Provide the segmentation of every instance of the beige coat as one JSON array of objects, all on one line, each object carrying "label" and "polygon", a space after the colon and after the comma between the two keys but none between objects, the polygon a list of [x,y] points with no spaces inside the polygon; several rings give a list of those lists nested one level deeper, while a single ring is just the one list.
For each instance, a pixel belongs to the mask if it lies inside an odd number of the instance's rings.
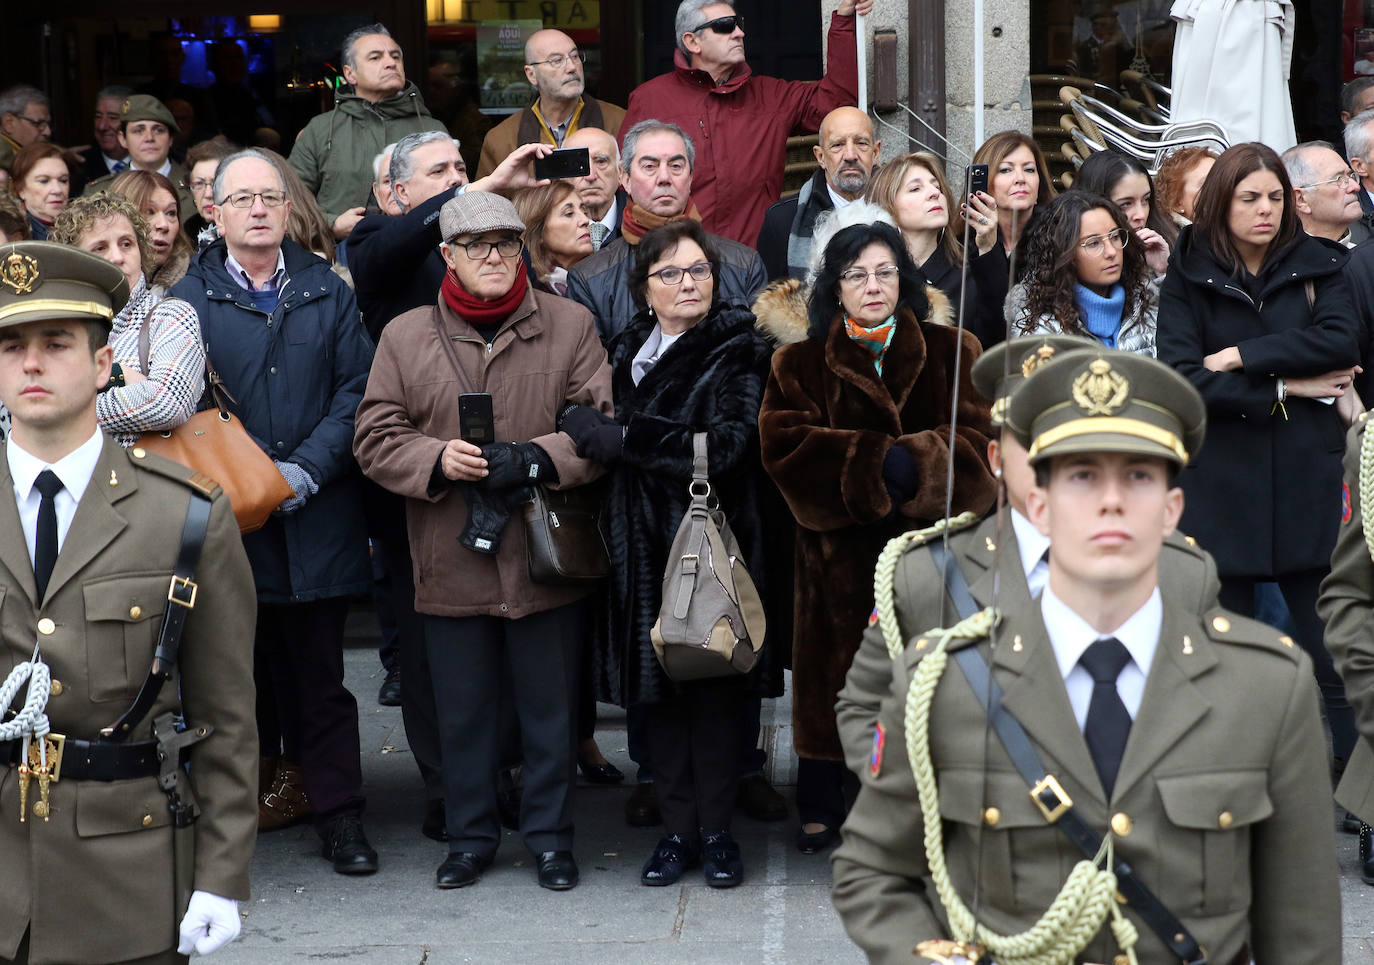
[{"label": "beige coat", "polygon": [[[488,131],[483,141],[475,180],[490,174],[510,153],[523,144],[537,141],[553,145],[554,141],[547,127],[530,106],[504,119]],[[625,112],[623,108],[585,95],[575,112],[567,131],[569,135],[584,127],[602,128],[617,140]]]},{"label": "beige coat", "polygon": [[[1091,827],[1124,829],[1115,848],[1207,950],[1209,962],[1231,963],[1247,943],[1257,965],[1324,965],[1341,958],[1341,913],[1324,738],[1309,658],[1272,628],[1216,609],[1201,618],[1166,598],[1160,639],[1112,796],[1108,802],[1073,713],[1038,607],[1007,607],[993,657],[983,640],[962,643],[981,647],[1005,693],[1004,706],[1021,722],[1043,759]],[[951,882],[968,904],[978,881],[979,923],[1003,935],[1026,930],[1046,911],[1082,854],[1037,808],[953,659],[936,686],[931,712],[931,739]],[[849,934],[875,964],[911,963],[916,942],[951,936],[928,874],[920,809],[904,743],[903,712],[909,680],[927,648],[909,647],[895,667],[893,692],[883,701],[880,718],[887,740],[875,766],[864,769],[861,790],[833,857],[833,900]],[[1137,925],[1139,965],[1177,965],[1178,960],[1128,907],[1125,914]],[[1076,961],[1110,963],[1118,949],[1105,927]]]},{"label": "beige coat", "polygon": [[[558,412],[568,401],[588,405],[612,415],[610,369],[590,312],[573,301],[529,289],[522,303],[502,325],[490,350],[475,329],[443,303],[406,312],[385,326],[363,399],[357,411],[354,450],[363,472],[382,486],[407,498],[407,521],[413,559],[417,612],[452,617],[487,615],[514,619],[563,605],[586,595],[589,589],[535,584],[528,577],[523,518],[517,510],[503,532],[497,557],[471,552],[457,542],[468,516],[461,484],[430,491],[431,476],[448,440],[460,437],[458,396],[465,391],[492,393],[497,440],[534,442],[547,452],[558,472],[558,489],[583,485],[604,474],[604,468],[578,457],[571,437],[554,429]],[[459,383],[439,333],[440,325],[458,353],[467,384]]]},{"label": "beige coat", "polygon": [[[107,437],[97,468],[80,502],[50,580],[46,604],[36,606],[33,574],[2,444],[0,464],[0,613],[3,617],[4,670],[30,658],[36,638],[54,679],[47,710],[53,732],[90,740],[129,709],[149,670],[191,491],[189,469],[151,455],[140,459]],[[20,824],[17,769],[9,766],[0,779],[0,865],[5,869],[0,898],[0,959],[10,958],[31,926],[31,965],[82,965],[151,956],[174,947],[172,833],[166,797],[153,777],[115,782],[60,780],[51,786],[51,820],[36,819],[37,782],[30,782],[28,819]],[[198,595],[185,623],[178,664],[179,678],[168,681],[132,740],[151,740],[151,720],[180,703],[190,725],[213,725],[214,734],[190,750],[190,775],[201,814],[196,826],[195,890],[246,900],[257,827],[257,745],[252,658],[256,605],[252,576],[227,499],[217,489],[208,535],[197,571]]]}]

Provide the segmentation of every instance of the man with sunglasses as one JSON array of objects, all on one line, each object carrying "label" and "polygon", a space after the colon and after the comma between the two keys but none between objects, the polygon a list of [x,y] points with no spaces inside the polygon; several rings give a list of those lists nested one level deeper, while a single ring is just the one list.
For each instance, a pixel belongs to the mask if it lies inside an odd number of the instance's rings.
[{"label": "man with sunglasses", "polygon": [[19,84],[0,92],[0,169],[9,170],[16,152],[31,143],[51,140],[51,111],[49,98],[40,90],[27,84]]},{"label": "man with sunglasses", "polygon": [[731,4],[712,0],[681,0],[675,19],[676,50],[673,70],[641,84],[630,96],[624,128],[650,117],[675,123],[695,140],[697,155],[693,176],[693,197],[707,231],[744,244],[753,244],[758,237],[767,208],[782,195],[787,136],[815,133],[830,110],[857,102],[856,14],[870,13],[874,0],[841,0],[831,20],[827,41],[830,61],[821,81],[795,82],[753,75],[745,59],[743,19]]},{"label": "man with sunglasses", "polygon": [[586,56],[568,35],[558,30],[546,29],[534,32],[526,42],[524,74],[538,95],[533,103],[505,119],[485,134],[476,177],[488,176],[517,146],[534,142],[549,144],[562,149],[566,138],[582,128],[599,128],[617,137],[625,114],[625,109],[585,94],[584,64]]}]

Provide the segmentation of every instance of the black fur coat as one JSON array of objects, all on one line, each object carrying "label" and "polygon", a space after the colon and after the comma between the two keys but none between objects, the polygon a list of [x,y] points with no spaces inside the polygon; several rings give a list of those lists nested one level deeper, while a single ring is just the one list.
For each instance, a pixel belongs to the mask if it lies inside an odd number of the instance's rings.
[{"label": "black fur coat", "polygon": [[[681,336],[636,386],[631,379],[631,363],[655,327],[655,318],[643,311],[609,344],[616,418],[627,430],[621,459],[609,476],[601,522],[611,561],[611,574],[593,639],[597,697],[621,705],[656,702],[678,692],[660,668],[649,637],[661,603],[661,586],[669,549],[689,502],[693,432],[707,431],[710,481],[738,540],[748,569],[766,603],[768,594],[763,565],[764,535],[758,503],[758,486],[762,472],[758,448],[757,416],[769,367],[770,346],[754,331],[755,317],[744,307],[719,304],[700,322]],[[769,632],[759,663],[746,680],[751,689],[768,696],[781,693],[782,666]]]}]

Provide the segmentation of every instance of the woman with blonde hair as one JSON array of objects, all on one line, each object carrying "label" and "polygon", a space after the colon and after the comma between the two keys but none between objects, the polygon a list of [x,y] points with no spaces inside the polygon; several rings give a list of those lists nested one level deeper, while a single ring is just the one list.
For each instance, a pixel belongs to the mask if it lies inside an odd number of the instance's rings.
[{"label": "woman with blonde hair", "polygon": [[556,180],[549,184],[521,191],[514,199],[517,210],[526,226],[526,248],[537,288],[561,295],[566,294],[567,271],[593,252],[589,218],[585,212],[573,183],[566,180]]},{"label": "woman with blonde hair", "polygon": [[173,183],[162,174],[150,171],[130,169],[117,175],[109,184],[108,191],[128,199],[146,222],[151,253],[143,267],[150,290],[161,298],[185,275],[195,248],[183,230],[179,196]]},{"label": "woman with blonde hair", "polygon": [[976,303],[975,284],[971,276],[962,270],[965,253],[961,235],[950,224],[951,191],[940,161],[935,155],[923,151],[908,154],[883,164],[875,173],[865,193],[865,199],[879,205],[890,214],[906,241],[909,253],[928,281],[958,304],[961,276],[968,305]]}]

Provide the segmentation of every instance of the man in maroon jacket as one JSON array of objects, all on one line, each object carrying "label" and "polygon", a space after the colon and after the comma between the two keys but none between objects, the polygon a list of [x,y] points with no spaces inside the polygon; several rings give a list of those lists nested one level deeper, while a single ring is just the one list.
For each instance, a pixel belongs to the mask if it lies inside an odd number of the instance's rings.
[{"label": "man in maroon jacket", "polygon": [[875,0],[842,0],[830,23],[827,45],[830,59],[825,77],[815,82],[794,82],[754,75],[745,61],[743,25],[732,4],[710,0],[681,0],[674,22],[678,49],[674,56],[675,69],[642,84],[631,93],[622,131],[649,117],[676,123],[696,142],[692,197],[708,231],[751,246],[757,238],[767,207],[779,198],[782,189],[787,136],[817,132],[823,118],[835,108],[857,103],[857,60],[855,42],[855,14],[868,14]]}]

